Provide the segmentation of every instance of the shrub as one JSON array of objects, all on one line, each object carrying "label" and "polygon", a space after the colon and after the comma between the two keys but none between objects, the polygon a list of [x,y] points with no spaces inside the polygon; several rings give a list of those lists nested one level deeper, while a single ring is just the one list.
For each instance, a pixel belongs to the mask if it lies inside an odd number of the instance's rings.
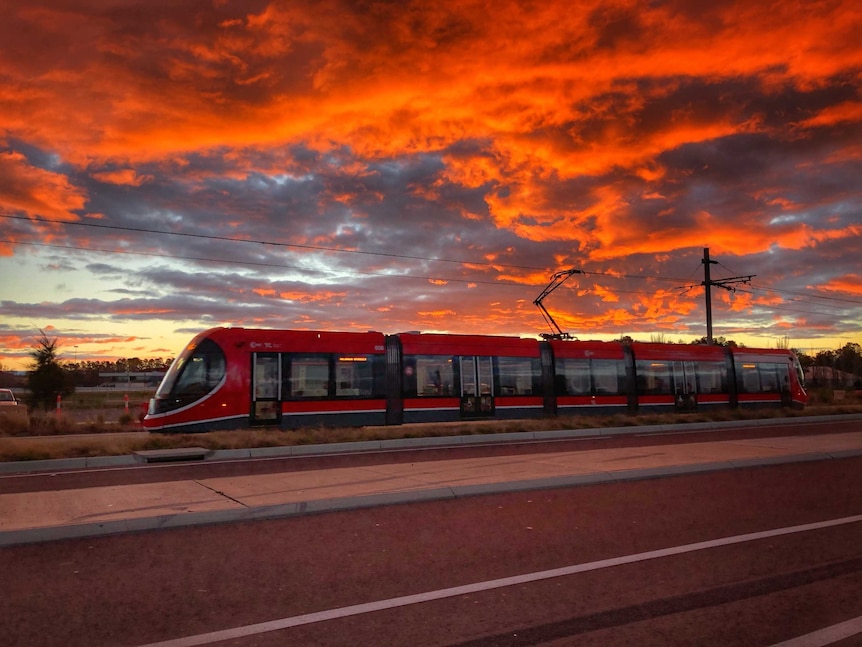
[{"label": "shrub", "polygon": [[10,437],[30,435],[30,423],[27,417],[2,416],[0,419],[0,436],[5,436]]},{"label": "shrub", "polygon": [[38,414],[30,416],[30,435],[50,435],[71,434],[77,432],[77,424],[61,415],[53,414]]}]

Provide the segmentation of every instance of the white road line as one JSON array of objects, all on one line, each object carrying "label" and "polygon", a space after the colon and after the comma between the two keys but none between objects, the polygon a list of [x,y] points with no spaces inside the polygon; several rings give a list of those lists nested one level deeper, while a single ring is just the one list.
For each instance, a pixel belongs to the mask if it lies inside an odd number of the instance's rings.
[{"label": "white road line", "polygon": [[862,616],[795,638],[774,645],[771,647],[823,647],[856,635],[862,633]]},{"label": "white road line", "polygon": [[[862,514],[847,517],[700,542],[548,570],[481,582],[323,611],[197,635],[148,644],[140,647],[192,647],[320,622],[453,597],[597,570],[616,566],[763,539],[862,522]],[[788,643],[794,647],[808,647],[809,643]],[[810,643],[815,647],[829,643]]]}]

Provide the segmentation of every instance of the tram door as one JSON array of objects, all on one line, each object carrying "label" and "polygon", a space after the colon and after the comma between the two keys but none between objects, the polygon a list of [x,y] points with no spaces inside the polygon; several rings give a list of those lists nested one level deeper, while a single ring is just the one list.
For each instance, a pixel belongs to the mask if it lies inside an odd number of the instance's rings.
[{"label": "tram door", "polygon": [[673,362],[675,398],[675,405],[677,410],[682,411],[694,411],[697,407],[697,387],[695,367],[695,363],[688,361],[680,362]]},{"label": "tram door", "polygon": [[461,416],[470,418],[494,416],[495,411],[493,384],[492,357],[466,356],[459,356],[461,396]]},{"label": "tram door", "polygon": [[781,404],[782,407],[788,407],[792,406],[792,394],[790,384],[790,364],[777,364],[776,368],[778,372],[778,376]]},{"label": "tram door", "polygon": [[280,400],[281,382],[281,364],[279,355],[275,353],[254,353],[252,357],[251,417],[250,421],[252,425],[279,425],[281,420],[281,405]]}]

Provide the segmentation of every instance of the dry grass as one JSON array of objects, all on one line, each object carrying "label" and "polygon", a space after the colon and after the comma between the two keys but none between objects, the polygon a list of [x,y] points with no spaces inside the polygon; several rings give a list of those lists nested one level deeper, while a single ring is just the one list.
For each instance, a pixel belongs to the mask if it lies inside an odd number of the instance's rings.
[{"label": "dry grass", "polygon": [[126,455],[144,448],[148,441],[147,434],[141,433],[142,438],[113,436],[106,434],[100,437],[70,435],[57,437],[23,438],[22,437],[0,438],[0,461],[20,461],[103,456]]},{"label": "dry grass", "polygon": [[[500,421],[480,421],[382,427],[339,428],[311,427],[296,430],[252,429],[191,434],[151,434],[142,432],[134,420],[126,419],[123,424],[79,423],[64,416],[34,416],[27,427],[5,420],[0,423],[0,461],[14,461],[82,457],[125,455],[140,450],[199,446],[215,450],[320,444],[393,439],[506,433],[566,429],[586,429],[765,418],[862,413],[862,404],[850,401],[841,403],[810,406],[805,411],[789,410],[724,410],[707,413],[619,415],[609,416],[564,416],[552,418]],[[32,435],[47,436],[35,439]]]}]

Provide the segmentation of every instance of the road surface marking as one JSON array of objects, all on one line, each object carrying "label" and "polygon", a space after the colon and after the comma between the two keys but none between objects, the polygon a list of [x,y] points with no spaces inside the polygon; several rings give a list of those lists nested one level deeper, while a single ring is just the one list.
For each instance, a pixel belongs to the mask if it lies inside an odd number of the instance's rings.
[{"label": "road surface marking", "polygon": [[862,616],[801,636],[774,645],[771,647],[823,647],[853,636],[862,633]]},{"label": "road surface marking", "polygon": [[[842,518],[722,538],[575,565],[470,584],[312,613],[160,642],[147,644],[140,647],[192,647],[315,623],[416,604],[528,583],[681,554],[803,532],[862,522],[862,514]],[[795,643],[780,643],[790,647],[818,647],[829,642]]]}]

